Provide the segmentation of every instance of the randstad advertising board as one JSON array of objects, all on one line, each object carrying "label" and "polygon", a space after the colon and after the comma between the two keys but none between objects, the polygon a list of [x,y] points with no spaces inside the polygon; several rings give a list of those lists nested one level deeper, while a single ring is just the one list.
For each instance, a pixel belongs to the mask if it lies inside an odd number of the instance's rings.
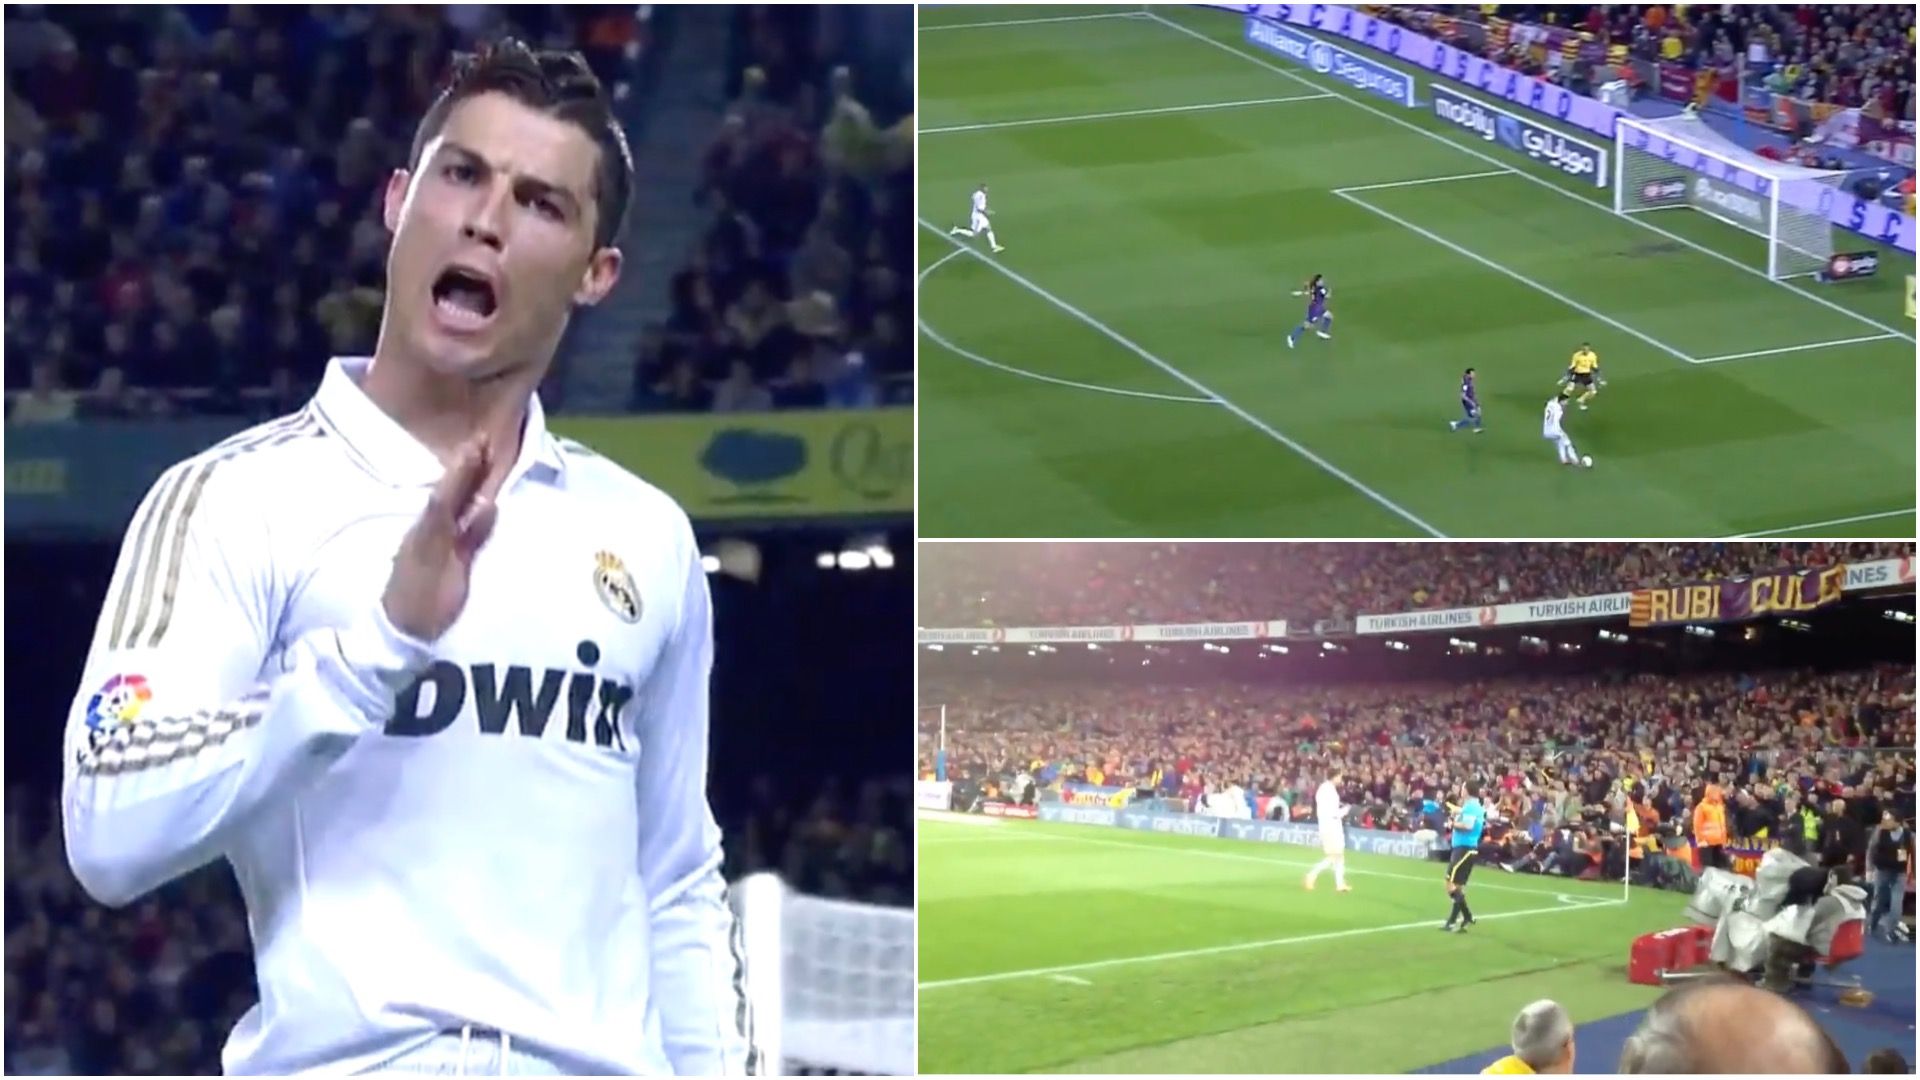
[{"label": "randstad advertising board", "polygon": [[[1106,826],[1136,831],[1219,838],[1317,848],[1320,842],[1316,824],[1235,820],[1183,813],[1041,804],[1038,817],[1045,822]],[[1427,858],[1430,847],[1409,833],[1347,827],[1345,833],[1348,850],[1416,859]]]}]

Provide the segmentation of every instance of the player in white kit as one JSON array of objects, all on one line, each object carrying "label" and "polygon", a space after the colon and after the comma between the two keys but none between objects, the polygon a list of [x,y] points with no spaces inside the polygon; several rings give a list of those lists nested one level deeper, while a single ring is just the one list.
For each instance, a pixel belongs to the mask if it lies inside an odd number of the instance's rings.
[{"label": "player in white kit", "polygon": [[1582,465],[1582,460],[1570,438],[1564,431],[1563,420],[1566,397],[1562,395],[1550,399],[1546,404],[1543,416],[1543,438],[1555,443],[1560,463],[1571,466]]},{"label": "player in white kit", "polygon": [[950,235],[956,235],[970,237],[983,234],[988,238],[993,252],[999,252],[1004,250],[995,237],[990,222],[991,213],[988,208],[988,186],[983,182],[972,194],[971,199],[970,226],[964,228],[957,226],[950,230]]},{"label": "player in white kit", "polygon": [[1344,820],[1349,808],[1341,802],[1337,784],[1344,778],[1344,768],[1335,767],[1329,779],[1317,787],[1315,798],[1317,821],[1325,857],[1308,872],[1305,879],[1305,888],[1312,890],[1320,873],[1329,867],[1333,868],[1337,892],[1351,891],[1344,878]]},{"label": "player in white kit", "polygon": [[373,357],[334,358],[315,398],[301,413],[251,430],[168,470],[143,501],[127,531],[63,743],[63,822],[68,860],[87,893],[117,907],[216,859],[232,863],[247,909],[260,999],[237,1023],[222,1053],[226,1074],[479,1073],[743,1075],[756,1069],[737,930],[726,903],[720,836],[706,800],[712,619],[699,550],[685,513],[657,488],[547,429],[536,392],[574,309],[599,303],[617,283],[633,165],[604,93],[578,54],[538,53],[510,39],[456,63],[450,85],[421,120],[406,167],[390,175],[382,208],[391,237],[384,313]]}]

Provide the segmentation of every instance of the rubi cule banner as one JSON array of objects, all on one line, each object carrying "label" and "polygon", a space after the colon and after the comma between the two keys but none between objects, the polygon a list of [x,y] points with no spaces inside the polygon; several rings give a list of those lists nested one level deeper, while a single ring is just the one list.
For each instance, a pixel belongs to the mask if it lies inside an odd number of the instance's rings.
[{"label": "rubi cule banner", "polygon": [[1783,572],[1734,581],[1711,582],[1633,591],[1629,616],[1630,626],[1643,627],[1682,623],[1735,622],[1775,615],[1811,611],[1839,601],[1844,596],[1847,580],[1847,567],[1838,565],[1818,572]]}]

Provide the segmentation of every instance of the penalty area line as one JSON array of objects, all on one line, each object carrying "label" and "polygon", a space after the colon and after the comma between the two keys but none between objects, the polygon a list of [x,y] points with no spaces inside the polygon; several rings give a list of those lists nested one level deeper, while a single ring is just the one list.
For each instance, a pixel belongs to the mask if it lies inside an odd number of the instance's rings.
[{"label": "penalty area line", "polygon": [[[1335,97],[1419,136],[1450,146],[1455,150],[1510,171],[1514,176],[1614,217],[1610,208],[1587,196],[1562,187],[1544,177],[1509,168],[1509,164],[1439,132],[1423,128],[1340,90],[1331,90]],[[1796,295],[1856,321],[1912,342],[1915,336],[1858,313],[1834,301],[1768,276],[1767,272],[1731,256],[1642,220],[1640,215],[1624,215],[1627,223],[1653,232],[1764,281],[1790,290]],[[1312,89],[1325,89],[1322,85],[1241,48],[1238,43],[1217,39],[1153,11],[1145,11],[1143,16],[1169,29]]]},{"label": "penalty area line", "polygon": [[[1120,388],[1071,380],[1036,372],[990,359],[959,346],[941,334],[925,320],[925,315],[916,310],[916,325],[922,333],[952,353],[985,367],[1052,385],[1126,397],[1182,403],[1209,405],[1219,404],[1214,398],[1177,395]],[[924,295],[925,283],[933,272],[954,258],[979,253],[963,246],[943,256],[920,272],[917,279],[916,296]]]},{"label": "penalty area line", "polygon": [[1543,294],[1578,312],[1604,323],[1686,363],[1697,363],[1696,359],[1689,354],[1619,320],[1607,315],[1491,258],[1482,255],[1349,193],[1352,189],[1335,189],[1333,193],[1354,205],[1373,213],[1479,264]]},{"label": "penalty area line", "polygon": [[1907,509],[1886,511],[1764,530],[1749,531],[1730,535],[1723,539],[1738,539],[1779,535],[1804,530],[1856,523],[1906,515],[1916,514],[1916,507]]},{"label": "penalty area line", "polygon": [[[1154,354],[1086,312],[1062,299],[991,257],[975,251],[975,257],[987,266],[1096,331],[1117,345],[1187,386],[1198,395],[1206,397],[1247,424],[1362,495],[1377,506],[1393,514],[1430,537],[1444,539],[1446,534],[1335,465],[1303,444],[1207,386],[1175,365]],[[917,223],[957,248],[972,250],[921,216]]]},{"label": "penalty area line", "polygon": [[1516,170],[1504,169],[1461,174],[1361,185],[1350,186],[1334,189],[1334,194],[1343,195],[1352,192],[1396,188],[1501,176],[1513,175]]},{"label": "penalty area line", "polygon": [[1888,333],[1877,334],[1832,340],[1709,357],[1696,358],[1693,362],[1702,364],[1783,354],[1863,343],[1897,339],[1899,335]]}]

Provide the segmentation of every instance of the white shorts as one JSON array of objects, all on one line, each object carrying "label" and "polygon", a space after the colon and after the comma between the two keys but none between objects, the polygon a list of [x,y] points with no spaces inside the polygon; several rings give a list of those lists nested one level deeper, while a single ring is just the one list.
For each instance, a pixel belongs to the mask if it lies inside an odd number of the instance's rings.
[{"label": "white shorts", "polygon": [[1332,826],[1321,825],[1320,834],[1324,853],[1328,855],[1338,855],[1344,853],[1344,829],[1338,825]]},{"label": "white shorts", "polygon": [[969,227],[971,231],[977,232],[986,231],[989,227],[989,219],[985,214],[976,212],[971,215],[971,223]]}]

